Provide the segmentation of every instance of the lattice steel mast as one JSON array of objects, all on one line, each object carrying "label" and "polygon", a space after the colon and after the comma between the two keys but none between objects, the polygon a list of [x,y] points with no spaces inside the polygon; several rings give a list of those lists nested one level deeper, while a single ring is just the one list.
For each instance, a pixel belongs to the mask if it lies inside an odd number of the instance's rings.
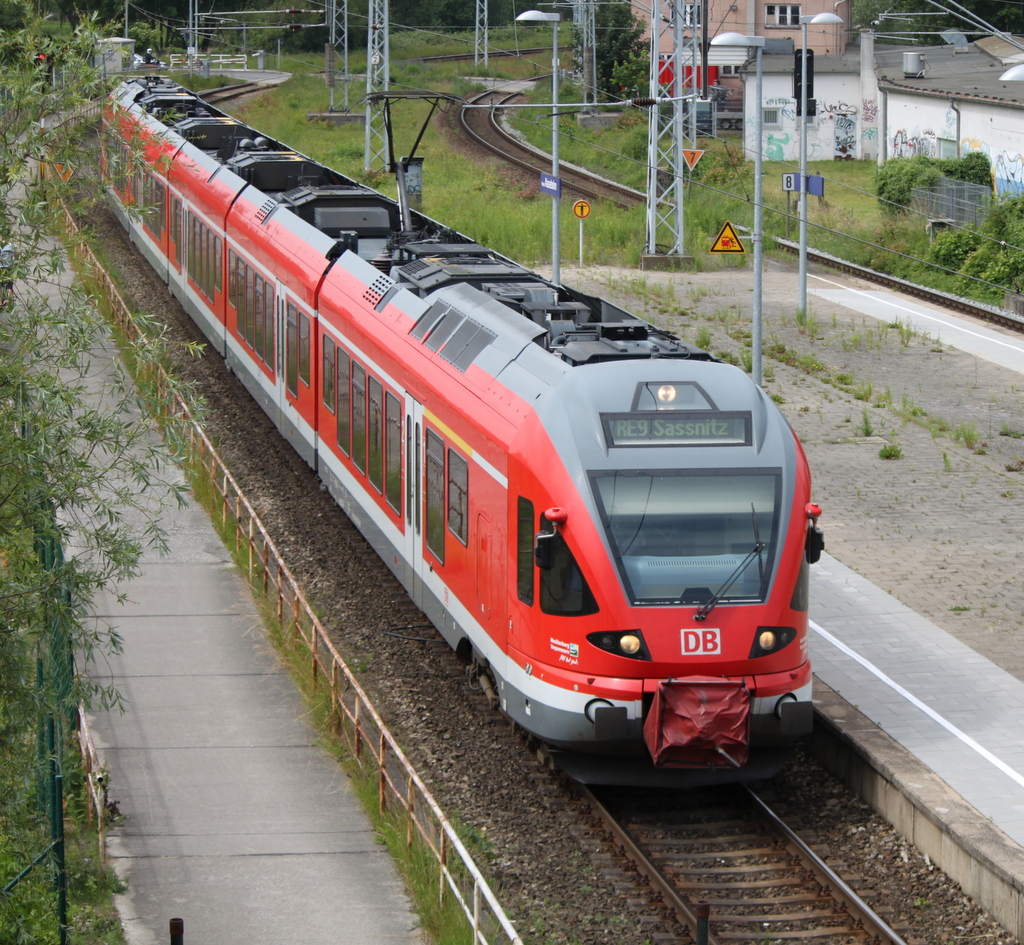
[{"label": "lattice steel mast", "polygon": [[327,56],[328,83],[330,90],[330,98],[329,111],[336,111],[335,104],[336,72],[335,64],[339,40],[342,48],[342,80],[344,88],[344,111],[349,111],[348,66],[348,0],[329,0],[327,11],[330,29]]},{"label": "lattice steel mast", "polygon": [[[366,80],[366,93],[368,97],[375,93],[386,92],[389,87],[389,0],[371,0],[369,5]],[[364,169],[368,171],[375,168],[382,170],[389,170],[387,136],[383,110],[375,106],[367,99],[365,125]]]},{"label": "lattice steel mast", "polygon": [[474,65],[478,65],[482,62],[485,67],[488,62],[488,0],[476,0],[475,25]]}]

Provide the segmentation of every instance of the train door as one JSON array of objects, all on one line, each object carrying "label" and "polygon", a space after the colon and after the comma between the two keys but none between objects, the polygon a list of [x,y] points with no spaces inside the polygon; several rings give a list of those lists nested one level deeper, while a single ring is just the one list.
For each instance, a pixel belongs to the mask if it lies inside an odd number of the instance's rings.
[{"label": "train door", "polygon": [[277,291],[277,401],[280,419],[280,427],[293,446],[308,463],[315,468],[316,434],[316,398],[311,371],[315,362],[313,316],[288,294],[286,288],[278,282]]},{"label": "train door", "polygon": [[477,618],[493,638],[503,645],[507,622],[502,619],[503,594],[502,575],[504,557],[502,536],[486,512],[478,512],[476,522],[475,543]]},{"label": "train door", "polygon": [[406,465],[405,540],[405,556],[413,573],[413,599],[417,606],[423,607],[423,577],[424,569],[423,542],[423,406],[409,395],[406,400],[405,434],[406,438]]}]

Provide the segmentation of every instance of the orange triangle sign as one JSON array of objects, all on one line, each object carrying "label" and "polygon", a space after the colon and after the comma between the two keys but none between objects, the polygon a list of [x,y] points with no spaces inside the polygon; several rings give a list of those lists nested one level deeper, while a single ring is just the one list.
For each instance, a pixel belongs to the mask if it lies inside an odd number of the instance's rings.
[{"label": "orange triangle sign", "polygon": [[693,170],[698,162],[705,152],[704,150],[694,149],[683,149],[682,154],[690,170]]},{"label": "orange triangle sign", "polygon": [[722,228],[710,249],[711,253],[745,253],[745,248],[735,231],[731,223],[727,221]]}]

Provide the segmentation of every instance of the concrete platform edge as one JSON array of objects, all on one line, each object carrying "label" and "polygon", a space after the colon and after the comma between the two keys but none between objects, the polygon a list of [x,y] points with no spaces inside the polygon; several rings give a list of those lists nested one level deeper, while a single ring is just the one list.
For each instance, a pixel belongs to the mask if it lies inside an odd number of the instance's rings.
[{"label": "concrete platform edge", "polygon": [[965,893],[981,905],[1018,940],[1024,940],[1024,849],[999,829],[927,767],[827,685],[814,678],[815,728],[807,747],[812,755],[944,872],[960,884]]}]

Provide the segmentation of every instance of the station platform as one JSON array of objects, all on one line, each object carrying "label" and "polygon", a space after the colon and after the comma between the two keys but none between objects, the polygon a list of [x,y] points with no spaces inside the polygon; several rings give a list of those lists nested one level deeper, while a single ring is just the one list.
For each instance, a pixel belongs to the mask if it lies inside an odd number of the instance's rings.
[{"label": "station platform", "polygon": [[129,945],[166,944],[170,917],[184,919],[185,942],[224,945],[301,941],[305,945],[364,945],[369,942],[415,945],[422,942],[415,917],[387,849],[379,843],[341,768],[317,747],[295,687],[264,637],[256,606],[201,508],[169,511],[170,555],[146,557],[142,576],[125,586],[127,604],[105,593],[94,604],[97,620],[116,626],[124,642],[123,651],[90,668],[97,682],[117,687],[127,710],[96,713],[91,723],[108,776],[108,796],[121,815],[108,834],[108,852],[127,889],[117,902]]}]

